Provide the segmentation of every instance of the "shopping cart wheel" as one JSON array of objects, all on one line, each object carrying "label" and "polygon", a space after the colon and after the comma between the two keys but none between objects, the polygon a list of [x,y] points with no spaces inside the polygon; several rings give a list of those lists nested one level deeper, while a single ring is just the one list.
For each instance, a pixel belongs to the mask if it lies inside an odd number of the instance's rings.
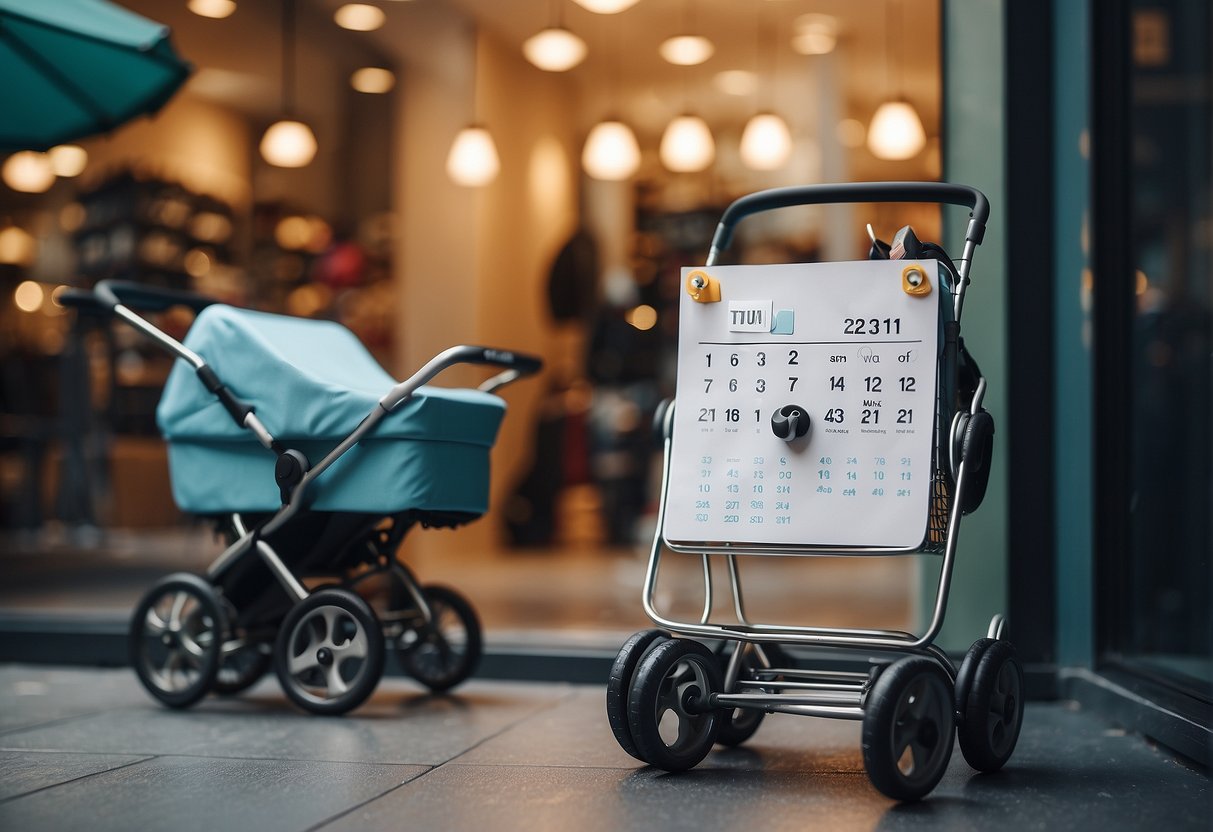
[{"label": "shopping cart wheel", "polygon": [[920,656],[905,656],[881,671],[866,698],[862,732],[863,763],[873,785],[886,796],[903,801],[917,800],[931,791],[942,777],[951,755],[954,735],[953,690],[948,676],[934,660]]},{"label": "shopping cart wheel", "polygon": [[625,641],[617,655],[611,669],[607,687],[606,709],[611,730],[619,745],[630,755],[640,760],[645,761],[637,749],[630,730],[627,704],[630,690],[635,672],[643,657],[657,644],[670,638],[667,633],[658,629],[650,629],[635,633]]},{"label": "shopping cart wheel", "polygon": [[433,614],[430,623],[418,620],[415,626],[407,628],[401,637],[398,653],[403,667],[407,673],[434,692],[447,691],[465,680],[476,670],[482,655],[482,631],[478,617],[473,607],[461,594],[445,586],[432,585],[421,587]]},{"label": "shopping cart wheel", "polygon": [[299,707],[316,714],[341,714],[358,706],[373,692],[383,672],[384,644],[381,626],[368,604],[354,592],[338,588],[327,588],[315,592],[292,607],[282,623],[274,648],[275,670],[285,693]]},{"label": "shopping cart wheel", "polygon": [[[742,744],[752,737],[761,724],[766,712],[755,709],[733,708],[720,711],[720,724],[717,736],[717,742],[726,746],[734,747]],[[729,661],[739,642],[724,640],[713,649],[723,679]],[[762,647],[767,653],[767,659],[777,666],[784,666],[777,657],[782,654],[777,645],[766,644]],[[752,670],[758,659],[752,655],[742,658],[746,664],[742,669],[741,678],[753,678]]]},{"label": "shopping cart wheel", "polygon": [[967,652],[957,679],[956,710],[960,717],[958,732],[960,748],[965,759],[973,768],[983,772],[996,772],[1006,763],[1015,748],[1022,723],[1024,703],[1022,670],[1010,641],[987,639],[979,639]]},{"label": "shopping cart wheel", "polygon": [[170,707],[183,708],[194,704],[210,690],[219,667],[223,633],[226,627],[221,604],[213,587],[202,578],[188,573],[177,573],[162,579],[145,594],[136,607],[131,622],[128,641],[130,661],[140,681],[155,698]]},{"label": "shopping cart wheel", "polygon": [[211,691],[222,696],[232,696],[243,692],[258,682],[269,669],[273,661],[271,644],[252,643],[244,645],[229,653],[224,654]]},{"label": "shopping cart wheel", "polygon": [[706,706],[707,696],[720,690],[722,684],[716,657],[701,643],[687,639],[672,639],[656,645],[642,660],[635,674],[628,698],[629,727],[640,758],[651,765],[670,771],[681,771],[693,767],[705,757],[715,743],[720,723],[720,711]]}]

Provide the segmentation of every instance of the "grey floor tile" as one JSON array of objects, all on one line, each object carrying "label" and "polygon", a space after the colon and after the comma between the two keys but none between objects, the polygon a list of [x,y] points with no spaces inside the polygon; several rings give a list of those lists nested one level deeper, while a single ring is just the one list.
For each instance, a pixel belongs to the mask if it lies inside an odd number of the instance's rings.
[{"label": "grey floor tile", "polygon": [[427,771],[425,767],[297,762],[274,760],[235,760],[162,757],[0,803],[0,828],[29,831],[86,828],[93,832],[171,829],[175,832],[211,832],[221,829],[255,829],[259,832],[292,832],[304,830],[385,793]]},{"label": "grey floor tile", "polygon": [[698,769],[675,776],[648,769],[604,769],[527,766],[478,766],[447,764],[417,781],[366,805],[323,828],[325,832],[400,829],[400,818],[409,818],[409,828],[507,832],[514,830],[663,830],[738,830],[873,829],[889,805],[869,788],[862,774],[821,776],[785,771]]},{"label": "grey floor tile", "polygon": [[421,694],[414,684],[386,679],[369,703],[340,719],[308,715],[293,708],[271,682],[259,687],[253,696],[224,700],[210,698],[185,711],[164,708],[151,701],[132,679],[132,694],[140,704],[124,709],[0,735],[0,748],[97,752],[436,765],[452,758],[568,695],[568,687],[511,683],[468,683],[451,695],[438,697]]},{"label": "grey floor tile", "polygon": [[138,701],[139,690],[130,671],[92,669],[88,670],[40,667],[29,665],[0,665],[0,733],[75,716],[128,706]]},{"label": "grey floor tile", "polygon": [[25,751],[0,752],[0,801],[148,759],[142,756]]}]

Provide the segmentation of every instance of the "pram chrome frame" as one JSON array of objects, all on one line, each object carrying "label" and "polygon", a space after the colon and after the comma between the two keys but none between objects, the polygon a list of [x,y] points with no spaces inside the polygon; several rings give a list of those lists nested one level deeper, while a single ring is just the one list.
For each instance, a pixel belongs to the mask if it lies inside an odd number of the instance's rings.
[{"label": "pram chrome frame", "polygon": [[[671,403],[661,418],[664,453],[659,507],[642,596],[645,613],[657,626],[675,634],[739,642],[725,666],[722,690],[709,692],[698,705],[709,709],[749,709],[858,720],[865,718],[864,701],[873,679],[871,672],[821,671],[773,666],[762,644],[785,644],[931,657],[955,684],[958,671],[944,651],[933,643],[944,623],[969,472],[963,459],[950,471],[954,479],[946,527],[943,556],[930,623],[921,635],[882,629],[857,629],[751,623],[746,612],[737,555],[888,555],[904,553],[866,547],[852,548],[731,546],[727,552],[709,552],[665,542],[663,532],[671,472],[673,419],[676,404]],[[941,182],[893,182],[795,187],[763,191],[737,200],[725,211],[716,230],[705,266],[713,266],[727,247],[737,221],[757,212],[796,205],[868,202],[932,202],[967,206],[971,209],[962,256],[958,261],[952,299],[954,319],[959,327],[973,255],[982,241],[989,212],[988,199],[976,189]],[[658,610],[656,596],[663,547],[677,553],[701,554],[705,600],[698,621],[679,620]],[[711,622],[714,603],[712,558],[724,558],[728,571],[735,625]],[[981,377],[968,410],[976,415],[981,409],[987,385]],[[1001,638],[1006,624],[1001,615],[995,615],[989,624],[988,638]],[[953,418],[948,435],[953,447],[957,446],[957,418]],[[745,657],[752,656],[751,678],[742,678]]]}]

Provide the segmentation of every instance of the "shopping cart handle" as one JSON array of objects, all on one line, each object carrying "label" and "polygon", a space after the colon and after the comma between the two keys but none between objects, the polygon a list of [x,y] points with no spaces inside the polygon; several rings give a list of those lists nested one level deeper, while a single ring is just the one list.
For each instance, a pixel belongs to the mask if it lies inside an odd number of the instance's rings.
[{"label": "shopping cart handle", "polygon": [[708,263],[713,264],[730,243],[736,223],[747,216],[768,210],[803,205],[869,202],[913,202],[950,204],[966,206],[971,209],[971,218],[965,233],[966,240],[975,244],[981,244],[990,210],[989,201],[983,193],[969,186],[935,182],[862,182],[789,187],[764,190],[737,199],[725,211],[718,225],[712,242]]}]

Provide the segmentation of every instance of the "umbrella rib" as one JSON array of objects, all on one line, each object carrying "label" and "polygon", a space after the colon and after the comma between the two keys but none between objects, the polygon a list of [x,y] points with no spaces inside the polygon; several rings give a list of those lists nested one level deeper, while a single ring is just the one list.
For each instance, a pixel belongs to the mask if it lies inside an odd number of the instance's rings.
[{"label": "umbrella rib", "polygon": [[115,126],[114,121],[65,75],[56,67],[18,38],[14,37],[4,26],[0,25],[0,38],[10,45],[14,51],[20,54],[29,62],[35,65],[57,86],[80,106],[89,113],[106,129]]}]

